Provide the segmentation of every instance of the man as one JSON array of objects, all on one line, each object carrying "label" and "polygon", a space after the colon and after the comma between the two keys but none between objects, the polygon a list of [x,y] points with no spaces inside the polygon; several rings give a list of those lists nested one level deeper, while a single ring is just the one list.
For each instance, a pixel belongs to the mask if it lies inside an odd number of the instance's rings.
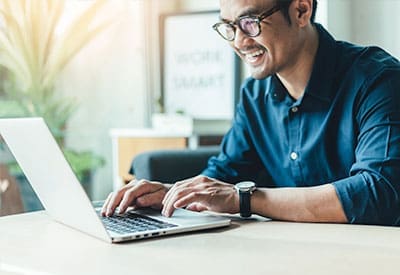
[{"label": "man", "polygon": [[[160,183],[143,181],[132,182],[118,191],[109,195],[103,207],[103,215],[111,215],[118,205],[122,213],[130,206],[139,207],[146,206],[160,208],[165,216],[172,216],[174,209],[183,207],[196,211],[210,210],[219,212],[240,213],[245,217],[253,213],[279,220],[310,222],[325,222],[399,225],[400,220],[400,65],[398,61],[377,47],[364,48],[334,40],[323,27],[313,22],[316,8],[316,0],[220,0],[221,22],[214,25],[215,30],[228,41],[235,51],[250,66],[252,77],[243,84],[240,100],[232,127],[223,140],[220,156],[210,159],[206,170],[199,176],[168,186]],[[258,181],[256,191],[250,181],[255,181],[261,170],[265,176]],[[238,183],[235,189],[233,183]]]}]

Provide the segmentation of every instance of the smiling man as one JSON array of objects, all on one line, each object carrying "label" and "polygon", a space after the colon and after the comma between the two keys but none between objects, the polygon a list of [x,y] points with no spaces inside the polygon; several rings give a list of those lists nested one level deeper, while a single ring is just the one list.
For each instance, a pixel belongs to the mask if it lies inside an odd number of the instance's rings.
[{"label": "smiling man", "polygon": [[250,67],[252,77],[246,80],[242,86],[241,97],[232,127],[223,140],[219,156],[210,159],[207,167],[201,175],[171,185],[146,181],[132,182],[108,197],[103,208],[103,215],[111,215],[118,205],[123,213],[128,206],[161,208],[164,215],[172,216],[174,209],[183,207],[196,211],[210,210],[220,212],[239,213],[246,218],[253,213],[279,220],[310,222],[325,222],[400,225],[400,64],[396,59],[377,47],[361,47],[344,42],[336,41],[321,25],[314,23],[317,2],[313,0],[220,0],[220,21],[213,26],[220,35]]}]

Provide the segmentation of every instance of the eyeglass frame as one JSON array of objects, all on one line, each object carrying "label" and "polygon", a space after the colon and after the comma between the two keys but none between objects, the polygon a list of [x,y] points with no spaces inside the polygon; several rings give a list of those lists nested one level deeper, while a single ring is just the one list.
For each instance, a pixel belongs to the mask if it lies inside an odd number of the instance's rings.
[{"label": "eyeglass frame", "polygon": [[[260,35],[261,33],[261,24],[263,20],[277,12],[282,9],[282,5],[275,5],[275,6],[263,13],[257,16],[253,15],[245,15],[238,17],[235,21],[231,22],[219,22],[215,23],[212,27],[222,38],[228,41],[234,41],[236,37],[236,29],[239,28],[246,36],[251,37],[256,37]],[[254,35],[251,35],[246,32],[248,31],[243,30],[239,22],[244,19],[248,19],[249,18],[253,19],[258,26],[258,33]],[[218,29],[217,28],[222,25],[227,25],[231,26],[233,31],[233,35],[232,39],[229,39],[222,35]]]}]

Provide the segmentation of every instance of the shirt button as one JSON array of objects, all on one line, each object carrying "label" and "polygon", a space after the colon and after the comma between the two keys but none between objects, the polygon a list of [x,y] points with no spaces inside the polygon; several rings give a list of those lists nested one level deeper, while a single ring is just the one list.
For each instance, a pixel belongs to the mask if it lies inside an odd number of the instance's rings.
[{"label": "shirt button", "polygon": [[298,158],[298,154],[296,152],[292,152],[290,155],[290,157],[292,160],[296,160]]},{"label": "shirt button", "polygon": [[298,112],[298,107],[293,107],[292,106],[291,111],[294,113]]}]

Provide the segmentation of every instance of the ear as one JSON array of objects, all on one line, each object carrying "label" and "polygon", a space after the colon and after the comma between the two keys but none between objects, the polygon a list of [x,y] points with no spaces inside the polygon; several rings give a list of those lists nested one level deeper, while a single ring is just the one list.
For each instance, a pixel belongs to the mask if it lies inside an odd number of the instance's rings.
[{"label": "ear", "polygon": [[295,19],[297,23],[300,27],[303,27],[309,24],[311,16],[312,16],[313,5],[313,1],[311,0],[297,0],[295,5],[295,13],[296,17]]}]

